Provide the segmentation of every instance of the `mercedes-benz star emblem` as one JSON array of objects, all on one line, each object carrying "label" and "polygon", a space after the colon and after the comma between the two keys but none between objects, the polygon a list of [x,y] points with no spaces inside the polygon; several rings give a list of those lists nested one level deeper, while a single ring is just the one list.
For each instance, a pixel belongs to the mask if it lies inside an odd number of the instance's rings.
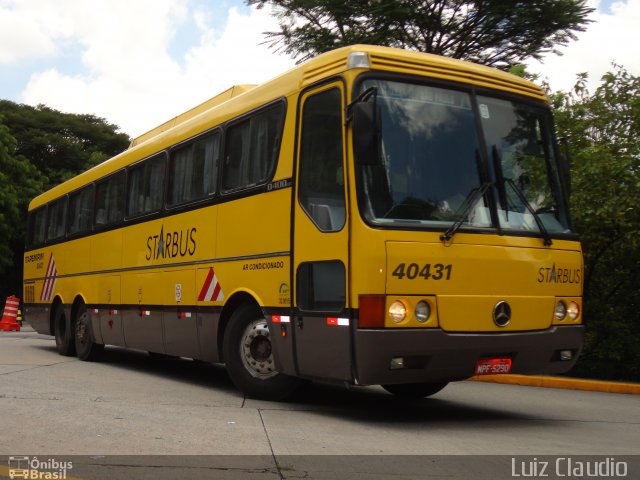
[{"label": "mercedes-benz star emblem", "polygon": [[512,313],[510,305],[505,301],[499,301],[495,306],[493,310],[493,319],[495,324],[499,327],[503,327],[507,326],[510,322]]}]

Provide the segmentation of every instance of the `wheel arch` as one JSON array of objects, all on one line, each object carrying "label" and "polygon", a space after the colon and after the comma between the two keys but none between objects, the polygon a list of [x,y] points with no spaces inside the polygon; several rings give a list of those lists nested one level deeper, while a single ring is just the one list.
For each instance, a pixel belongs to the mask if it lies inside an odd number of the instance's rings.
[{"label": "wheel arch", "polygon": [[49,326],[51,334],[54,335],[55,329],[55,324],[54,326],[55,318],[55,314],[56,310],[60,305],[64,310],[64,304],[62,299],[60,295],[56,295],[51,303],[49,314]]},{"label": "wheel arch", "polygon": [[225,332],[231,317],[238,308],[243,305],[251,305],[262,311],[262,309],[259,302],[254,295],[246,291],[237,291],[232,294],[224,305],[218,322],[217,341],[217,348],[220,361],[224,363],[223,343]]},{"label": "wheel arch", "polygon": [[59,305],[64,309],[65,315],[70,315],[69,320],[72,325],[79,306],[84,303],[86,306],[86,300],[83,295],[79,294],[74,298],[74,300],[70,310],[66,308],[62,298],[60,295],[56,295],[56,296],[51,304],[49,319],[50,329],[53,335],[55,326],[54,324],[55,316],[55,312]]},{"label": "wheel arch", "polygon": [[75,319],[78,309],[82,304],[87,305],[85,297],[81,294],[77,294],[75,298],[74,299],[71,309],[71,320]]},{"label": "wheel arch", "polygon": [[[71,317],[72,305],[65,304],[62,296],[56,295],[51,305],[50,318],[50,323],[56,342],[56,346],[58,353],[64,356],[72,356],[76,353],[75,349],[73,321]],[[56,312],[61,311],[61,317],[56,318]]]}]

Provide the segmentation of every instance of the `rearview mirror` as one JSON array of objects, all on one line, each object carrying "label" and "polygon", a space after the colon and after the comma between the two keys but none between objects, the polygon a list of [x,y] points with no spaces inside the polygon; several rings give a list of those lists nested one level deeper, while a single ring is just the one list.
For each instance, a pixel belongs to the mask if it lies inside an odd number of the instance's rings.
[{"label": "rearview mirror", "polygon": [[352,122],[353,144],[356,164],[361,165],[379,165],[381,162],[381,133],[379,109],[375,102],[360,102],[352,105]]}]

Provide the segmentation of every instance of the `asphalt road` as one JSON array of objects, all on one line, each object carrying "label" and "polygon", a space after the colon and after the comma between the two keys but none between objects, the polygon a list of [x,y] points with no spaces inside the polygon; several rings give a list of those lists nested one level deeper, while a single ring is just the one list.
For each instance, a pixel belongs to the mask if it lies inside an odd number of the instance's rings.
[{"label": "asphalt road", "polygon": [[378,387],[345,387],[341,385],[311,384],[292,401],[279,403],[248,399],[235,390],[222,366],[197,363],[187,359],[157,360],[142,352],[109,347],[101,363],[90,363],[57,355],[52,337],[39,335],[28,328],[20,332],[0,332],[0,478],[8,477],[7,456],[37,456],[39,460],[71,458],[75,463],[67,478],[443,478],[515,478],[548,461],[554,466],[557,457],[627,463],[628,478],[640,478],[640,427],[640,396],[586,392],[472,382],[455,382],[430,399],[408,402],[397,399]]}]

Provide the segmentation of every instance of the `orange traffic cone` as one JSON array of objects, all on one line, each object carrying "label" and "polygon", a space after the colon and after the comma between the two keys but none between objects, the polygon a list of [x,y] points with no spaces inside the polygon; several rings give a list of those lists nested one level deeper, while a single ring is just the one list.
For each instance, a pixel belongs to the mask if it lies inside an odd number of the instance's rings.
[{"label": "orange traffic cone", "polygon": [[20,301],[18,297],[13,296],[9,296],[6,301],[2,319],[0,322],[0,330],[5,331],[20,331],[20,326],[17,322],[17,315]]}]

